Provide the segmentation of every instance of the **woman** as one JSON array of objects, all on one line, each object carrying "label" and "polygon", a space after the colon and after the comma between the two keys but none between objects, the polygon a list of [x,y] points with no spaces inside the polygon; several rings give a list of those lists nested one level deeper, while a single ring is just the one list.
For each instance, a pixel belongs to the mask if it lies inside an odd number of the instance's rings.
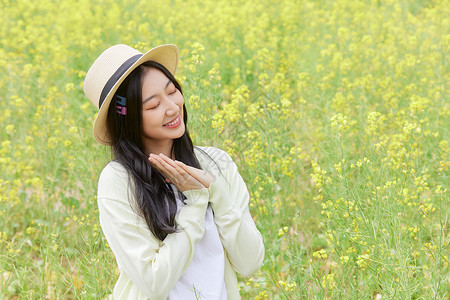
[{"label": "woman", "polygon": [[171,45],[163,45],[152,49],[144,54],[126,45],[116,45],[104,51],[96,60],[87,73],[84,86],[85,94],[100,109],[94,124],[94,135],[97,141],[112,148],[114,160],[108,163],[100,175],[97,198],[102,230],[115,256],[120,272],[113,294],[116,299],[240,299],[235,271],[247,277],[258,270],[263,261],[264,249],[262,238],[254,223],[248,210],[249,194],[234,162],[226,152],[212,147],[194,147],[187,129],[187,114],[180,85],[174,77],[179,57],[178,47]]}]

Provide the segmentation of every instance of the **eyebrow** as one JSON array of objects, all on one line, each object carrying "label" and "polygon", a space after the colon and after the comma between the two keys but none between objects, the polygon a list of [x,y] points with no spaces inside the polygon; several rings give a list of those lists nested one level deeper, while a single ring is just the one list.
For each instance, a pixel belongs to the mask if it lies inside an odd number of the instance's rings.
[{"label": "eyebrow", "polygon": [[[149,101],[157,95],[155,94],[147,98],[142,102],[143,104]],[[164,89],[165,89],[170,85],[171,81],[169,79]]]}]

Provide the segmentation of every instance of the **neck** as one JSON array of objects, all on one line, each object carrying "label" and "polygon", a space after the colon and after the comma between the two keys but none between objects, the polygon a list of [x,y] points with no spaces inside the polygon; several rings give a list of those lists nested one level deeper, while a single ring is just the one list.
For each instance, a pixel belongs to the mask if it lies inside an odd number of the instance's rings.
[{"label": "neck", "polygon": [[150,155],[150,153],[156,154],[157,155],[161,153],[165,155],[174,159],[170,154],[172,148],[173,142],[172,138],[171,140],[163,141],[157,141],[159,142],[153,141],[152,140],[151,145],[146,145],[146,151],[147,155]]}]

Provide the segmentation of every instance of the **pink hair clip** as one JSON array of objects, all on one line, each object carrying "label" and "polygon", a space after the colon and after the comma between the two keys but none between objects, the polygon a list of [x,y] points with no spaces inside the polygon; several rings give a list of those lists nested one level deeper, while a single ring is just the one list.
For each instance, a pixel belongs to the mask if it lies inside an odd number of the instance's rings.
[{"label": "pink hair clip", "polygon": [[126,115],[127,110],[126,107],[116,106],[117,110],[117,113],[122,115]]},{"label": "pink hair clip", "polygon": [[126,106],[126,98],[118,95],[116,95],[116,103],[117,113],[122,115],[126,115],[127,111]]}]

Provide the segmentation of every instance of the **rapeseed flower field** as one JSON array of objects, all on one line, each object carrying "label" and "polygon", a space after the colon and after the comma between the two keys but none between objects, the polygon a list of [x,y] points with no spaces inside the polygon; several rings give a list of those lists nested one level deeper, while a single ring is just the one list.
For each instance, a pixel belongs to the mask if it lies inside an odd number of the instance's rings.
[{"label": "rapeseed flower field", "polygon": [[264,266],[252,278],[240,278],[242,299],[400,299],[449,299],[449,147],[450,111],[449,94],[450,6],[448,1],[366,0],[202,1],[74,0],[56,1],[2,0],[0,4],[0,123],[3,129],[0,134],[0,297],[7,299],[109,299],[118,273],[113,256],[99,226],[96,199],[96,186],[99,173],[110,157],[109,150],[94,141],[91,130],[96,110],[84,95],[82,88],[87,69],[102,51],[113,44],[124,43],[145,51],[158,44],[176,43],[181,51],[181,63],[177,77],[182,83],[190,118],[189,125],[195,144],[214,146],[227,150],[236,162],[251,194],[250,210],[265,240],[266,252]]}]

